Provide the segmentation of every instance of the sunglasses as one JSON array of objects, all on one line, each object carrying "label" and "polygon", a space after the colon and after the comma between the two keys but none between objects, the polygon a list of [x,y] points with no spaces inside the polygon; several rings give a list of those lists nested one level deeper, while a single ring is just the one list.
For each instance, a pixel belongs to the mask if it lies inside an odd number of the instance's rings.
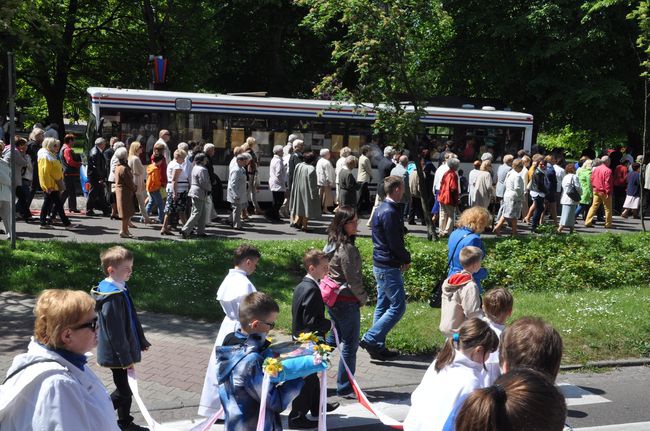
[{"label": "sunglasses", "polygon": [[270,330],[274,329],[275,325],[275,322],[271,323],[263,321],[258,321],[265,324],[268,326],[269,326]]},{"label": "sunglasses", "polygon": [[96,330],[98,318],[96,316],[94,319],[88,322],[82,324],[72,328],[75,330],[78,330],[86,328],[88,328],[94,331]]}]

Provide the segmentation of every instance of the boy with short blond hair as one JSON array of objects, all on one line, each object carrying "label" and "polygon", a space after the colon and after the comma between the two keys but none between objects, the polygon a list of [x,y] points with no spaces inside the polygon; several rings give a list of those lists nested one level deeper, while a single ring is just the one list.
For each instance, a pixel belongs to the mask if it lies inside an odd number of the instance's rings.
[{"label": "boy with short blond hair", "polygon": [[[512,315],[514,299],[510,291],[505,288],[496,288],[487,292],[483,298],[483,309],[486,321],[501,340],[501,335],[505,328],[505,324],[508,318]],[[497,378],[501,375],[499,357],[499,350],[493,352],[485,363],[487,369],[486,384],[488,386],[492,385]]]},{"label": "boy with short blond hair", "polygon": [[481,264],[483,257],[483,252],[479,247],[473,246],[468,246],[461,249],[459,256],[460,263],[463,268],[460,272],[450,275],[445,281],[442,287],[441,306],[441,320],[439,328],[444,335],[449,338],[455,333],[457,333],[461,325],[464,321],[474,317],[482,317],[483,313],[481,309],[481,300],[480,291],[477,284],[473,279],[473,275],[481,269]]},{"label": "boy with short blond hair", "polygon": [[[274,328],[279,311],[279,306],[271,296],[260,292],[252,292],[242,301],[239,310],[239,318],[242,331],[229,334],[225,339],[223,345],[216,348],[219,390],[221,402],[225,413],[225,427],[226,431],[251,430],[256,429],[260,407],[263,377],[264,379],[263,363],[268,354],[269,343],[266,339],[267,332]],[[280,414],[299,393],[303,385],[303,379],[288,380],[277,386],[272,384],[267,395],[264,431],[275,431],[282,430]]]},{"label": "boy with short blond hair", "polygon": [[101,266],[108,278],[100,282],[96,289],[91,290],[91,294],[95,298],[99,329],[98,334],[97,359],[98,364],[111,369],[116,389],[110,396],[114,407],[118,413],[118,425],[122,430],[137,431],[148,430],[135,424],[130,413],[132,401],[132,393],[128,383],[127,370],[134,368],[135,364],[141,360],[141,352],[147,350],[151,344],[146,340],[132,300],[126,285],[132,273],[133,265],[133,253],[122,246],[114,246],[100,253]]}]

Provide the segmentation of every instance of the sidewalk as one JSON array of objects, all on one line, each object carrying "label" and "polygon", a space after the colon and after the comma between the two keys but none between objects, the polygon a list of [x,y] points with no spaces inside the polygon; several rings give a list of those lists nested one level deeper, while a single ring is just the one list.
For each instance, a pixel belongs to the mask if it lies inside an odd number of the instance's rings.
[{"label": "sidewalk", "polygon": [[[152,346],[143,356],[142,362],[136,366],[140,392],[143,399],[154,419],[160,423],[165,423],[168,430],[188,430],[197,423],[197,410],[209,355],[218,331],[218,325],[174,316],[142,312],[141,317],[146,335]],[[372,361],[364,350],[358,351],[356,376],[361,386],[372,402],[377,402],[381,410],[399,420],[404,419],[413,389],[417,386],[433,358],[404,356],[395,361],[385,362]],[[0,341],[0,375],[4,376],[14,356],[25,351],[33,328],[33,313],[34,297],[12,292],[0,292],[0,331],[3,335]],[[356,402],[331,396],[330,399],[341,402],[342,406],[332,414],[328,415],[328,429],[370,429],[375,430],[390,429],[383,426]],[[89,364],[111,391],[113,386],[110,372],[90,360]],[[335,384],[338,356],[335,352],[333,359],[333,368],[328,371],[328,384],[330,395]],[[271,333],[279,342],[289,338],[285,335]],[[140,416],[136,414],[138,423],[146,425]],[[214,426],[213,430],[220,430],[222,426]],[[286,412],[282,415],[286,425]],[[135,402],[132,408],[137,411]]]},{"label": "sidewalk", "polygon": [[[67,213],[73,224],[81,225],[77,231],[66,231],[60,223],[52,230],[40,230],[37,218],[30,224],[20,221],[16,225],[17,237],[21,239],[40,240],[54,240],[84,242],[119,243],[137,240],[144,241],[156,241],[163,240],[184,241],[177,231],[175,236],[160,236],[160,224],[146,225],[138,221],[140,216],[134,217],[136,228],[130,229],[135,239],[123,239],[119,237],[120,221],[100,216],[85,216],[86,200],[78,196],[77,201],[80,214]],[[275,224],[259,215],[250,215],[250,221],[245,223],[243,231],[237,231],[222,223],[217,223],[207,227],[206,232],[215,238],[262,240],[323,239],[327,236],[327,229],[333,219],[333,215],[325,215],[318,219],[309,221],[310,232],[306,233],[290,227],[287,219]],[[600,222],[587,229],[581,219],[576,223],[575,232],[580,233],[601,233],[605,232],[622,233],[638,232],[642,230],[640,220],[630,218],[624,219],[616,215],[613,219],[613,229],[607,231]],[[411,235],[427,238],[426,226],[405,224]],[[366,226],[367,218],[363,218],[358,227],[358,236],[367,237],[371,235],[370,228]],[[42,197],[37,194],[32,203],[31,208],[35,216],[40,213]],[[519,223],[519,235],[530,235],[530,224]],[[483,233],[481,237],[488,238],[495,236],[489,233]],[[219,215],[224,221],[227,215],[224,210]],[[509,235],[509,228],[502,231],[504,236]]]}]

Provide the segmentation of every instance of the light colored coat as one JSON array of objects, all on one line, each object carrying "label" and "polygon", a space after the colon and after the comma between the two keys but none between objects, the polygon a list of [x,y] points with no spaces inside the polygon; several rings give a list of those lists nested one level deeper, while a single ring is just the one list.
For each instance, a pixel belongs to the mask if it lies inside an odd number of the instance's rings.
[{"label": "light colored coat", "polygon": [[227,192],[227,201],[231,203],[236,203],[245,204],[247,201],[246,185],[247,187],[246,174],[244,168],[238,166],[231,170],[229,176]]},{"label": "light colored coat", "polygon": [[485,379],[485,372],[482,364],[475,362],[456,350],[453,362],[448,365],[439,372],[435,370],[435,361],[430,365],[421,382],[411,396],[411,407],[404,422],[404,431],[421,431],[442,430],[447,419],[458,403],[474,390],[482,387]]},{"label": "light colored coat", "polygon": [[199,165],[195,165],[192,170],[191,175],[191,186],[189,192],[187,196],[197,198],[201,200],[205,200],[208,194],[212,189],[209,173],[207,167]]},{"label": "light colored coat", "polygon": [[561,205],[577,205],[580,201],[574,201],[567,195],[567,191],[571,183],[580,195],[582,194],[582,190],[580,182],[578,176],[572,173],[564,175],[561,183],[562,191],[560,202]]},{"label": "light colored coat", "polygon": [[335,177],[335,170],[331,163],[327,158],[321,157],[318,161],[316,165],[317,181],[318,186],[323,186],[327,185],[331,186],[339,182]]},{"label": "light colored coat", "polygon": [[479,171],[475,177],[475,181],[473,185],[473,193],[472,199],[473,205],[488,208],[494,194],[494,189],[492,185],[492,176],[490,172],[486,171]]},{"label": "light colored coat", "polygon": [[278,155],[274,155],[270,163],[269,170],[269,189],[273,192],[281,192],[286,190],[286,181],[287,173],[286,168],[284,164],[283,158]]},{"label": "light colored coat", "polygon": [[290,203],[290,213],[294,216],[306,217],[310,219],[321,217],[321,210],[319,190],[318,188],[316,170],[314,166],[302,162],[297,165],[294,172],[294,185],[291,190]]},{"label": "light colored coat", "polygon": [[11,168],[7,162],[3,160],[0,160],[0,201],[11,202],[12,198],[11,183]]},{"label": "light colored coat", "polygon": [[0,401],[0,419],[3,431],[42,430],[74,430],[119,431],[115,414],[111,400],[103,384],[87,365],[81,370],[56,353],[49,350],[32,340],[28,347],[28,352],[15,357],[8,374],[22,365],[41,359],[52,359],[58,363],[46,362],[30,366],[19,373],[3,386]]},{"label": "light colored coat", "polygon": [[372,166],[369,158],[362,154],[359,158],[359,164],[357,176],[357,181],[360,183],[366,182],[367,183],[371,183],[373,178],[372,173]]}]

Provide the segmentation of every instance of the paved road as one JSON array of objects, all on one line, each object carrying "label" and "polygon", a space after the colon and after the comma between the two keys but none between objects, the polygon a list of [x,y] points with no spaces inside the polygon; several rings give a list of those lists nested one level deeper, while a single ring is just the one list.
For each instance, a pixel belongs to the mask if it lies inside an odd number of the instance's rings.
[{"label": "paved road", "polygon": [[[113,242],[134,241],[130,239],[124,240],[118,236],[120,222],[106,217],[95,216],[91,217],[84,214],[85,208],[85,200],[78,197],[78,204],[81,214],[69,214],[73,223],[78,224],[82,227],[74,232],[65,230],[60,224],[52,230],[40,230],[37,222],[29,224],[19,221],[17,225],[18,238],[26,239],[51,240],[62,240],[82,242]],[[307,233],[290,228],[287,221],[276,223],[271,223],[262,216],[254,215],[244,226],[244,231],[237,231],[232,229],[224,223],[216,223],[207,228],[207,233],[218,238],[227,238],[255,240],[285,239],[323,239],[333,216],[325,215],[320,219],[310,221],[311,232]],[[162,239],[168,240],[183,241],[179,235],[162,237],[159,232],[161,228],[159,224],[146,226],[142,223],[135,222],[137,227],[130,231],[135,236],[134,240],[149,241],[154,241]],[[642,230],[640,220],[614,217],[613,229],[606,230],[612,232],[633,232]],[[575,231],[582,233],[598,233],[606,231],[600,223],[591,228],[584,228],[584,222],[579,221]],[[415,236],[426,237],[426,227],[419,225],[407,225],[410,232]],[[370,229],[366,226],[367,218],[359,224],[359,236],[370,236]],[[41,201],[38,196],[32,203],[32,209],[35,213],[39,212]],[[524,235],[530,234],[530,224],[520,224],[520,233]],[[222,211],[221,216],[225,221],[226,213]],[[503,234],[509,234],[508,230],[504,228]],[[490,238],[491,234],[482,234]],[[650,226],[650,220],[645,222]],[[136,216],[134,220],[140,217]]]},{"label": "paved road", "polygon": [[[147,336],[153,345],[144,355],[142,363],[137,366],[141,394],[153,417],[165,425],[167,430],[187,431],[197,421],[196,413],[208,357],[218,330],[216,325],[180,317],[143,312],[141,317]],[[650,367],[630,367],[594,373],[562,373],[557,380],[566,396],[569,407],[569,424],[578,429],[589,426],[591,431],[638,430],[650,430],[650,413],[647,394],[650,383]],[[368,398],[384,412],[402,421],[406,415],[411,395],[433,358],[424,356],[402,357],[395,361],[384,363],[373,361],[361,349],[358,356],[357,377]],[[13,357],[26,349],[33,324],[32,309],[35,300],[32,296],[10,292],[1,292],[0,300],[0,375],[5,375]],[[357,403],[349,400],[339,400],[343,405],[328,417],[328,428],[332,430],[388,430]],[[90,360],[90,365],[110,389],[112,385],[110,374]],[[328,372],[330,385],[334,382],[336,367]],[[619,424],[614,428],[600,428],[600,426]],[[287,337],[280,334],[275,334],[279,341]],[[139,422],[144,423],[138,413]],[[214,430],[223,429],[215,425]],[[286,412],[282,415],[286,422]]]}]

